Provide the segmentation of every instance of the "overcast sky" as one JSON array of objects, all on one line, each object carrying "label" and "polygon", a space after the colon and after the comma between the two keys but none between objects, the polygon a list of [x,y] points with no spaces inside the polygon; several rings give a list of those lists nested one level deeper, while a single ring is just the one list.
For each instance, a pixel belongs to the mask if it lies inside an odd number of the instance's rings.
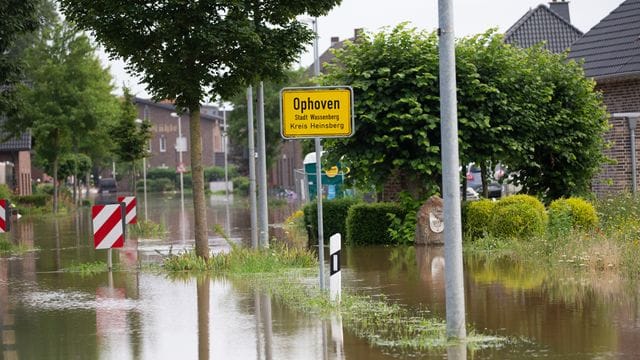
[{"label": "overcast sky", "polygon": [[[402,22],[410,22],[411,26],[421,29],[434,30],[438,27],[437,0],[343,0],[341,5],[335,8],[327,15],[318,19],[319,47],[321,53],[329,47],[331,37],[337,37],[341,40],[352,37],[356,28],[363,28],[367,31],[376,32],[386,27],[392,27]],[[503,33],[530,9],[549,2],[532,0],[452,0],[454,5],[455,32],[457,37],[470,35],[482,32],[492,27],[496,27]],[[569,4],[572,24],[585,33],[624,1],[622,0],[571,0]],[[144,89],[144,84],[139,84],[136,79],[126,74],[122,62],[109,62],[116,86],[121,89],[123,82],[132,89],[137,96],[147,98],[148,94]],[[305,67],[310,66],[313,61],[312,46],[308,46],[308,52],[301,56],[300,64]]]}]

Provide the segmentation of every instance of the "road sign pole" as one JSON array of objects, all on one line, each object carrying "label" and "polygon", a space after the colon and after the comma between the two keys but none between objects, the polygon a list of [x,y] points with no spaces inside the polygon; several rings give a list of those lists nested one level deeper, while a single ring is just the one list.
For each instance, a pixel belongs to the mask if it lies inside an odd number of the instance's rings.
[{"label": "road sign pole", "polygon": [[323,220],[323,208],[322,199],[323,189],[322,184],[321,161],[322,147],[320,138],[315,138],[316,168],[316,185],[317,213],[318,239],[319,276],[320,288],[322,291],[325,287],[324,282],[324,243]]}]

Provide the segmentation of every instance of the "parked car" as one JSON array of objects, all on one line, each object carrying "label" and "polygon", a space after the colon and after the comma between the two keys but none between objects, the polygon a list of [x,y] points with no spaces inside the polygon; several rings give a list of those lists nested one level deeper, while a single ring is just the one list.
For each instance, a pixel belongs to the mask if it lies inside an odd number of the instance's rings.
[{"label": "parked car", "polygon": [[[481,174],[481,168],[473,163],[470,163],[467,168],[467,172],[466,176],[467,180],[467,187],[472,189],[476,192],[482,196],[484,192],[483,191],[482,181]],[[502,194],[502,188],[501,184],[496,181],[495,176],[504,176],[504,172],[503,168],[498,164],[494,173],[489,174],[488,184],[488,198],[501,198]]]},{"label": "parked car", "polygon": [[98,193],[101,194],[115,194],[117,191],[117,184],[115,178],[104,178],[99,180],[98,189]]}]

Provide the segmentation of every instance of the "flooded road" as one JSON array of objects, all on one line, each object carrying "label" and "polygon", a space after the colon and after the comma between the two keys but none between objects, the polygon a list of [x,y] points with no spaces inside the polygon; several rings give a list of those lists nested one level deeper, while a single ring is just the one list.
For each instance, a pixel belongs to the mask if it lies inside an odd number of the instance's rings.
[{"label": "flooded road", "polygon": [[[156,261],[160,253],[193,247],[192,207],[189,201],[182,211],[179,197],[150,197],[148,213],[151,220],[165,224],[170,233],[165,240],[128,239],[125,249],[114,251],[114,260],[121,269],[111,274],[83,275],[61,271],[75,264],[106,260],[106,251],[93,250],[89,209],[64,217],[21,218],[7,236],[14,242],[40,249],[18,256],[0,256],[0,324],[3,359],[388,359],[392,358],[431,359],[640,359],[640,309],[638,287],[614,276],[603,276],[596,281],[574,278],[569,274],[548,274],[543,270],[499,260],[491,261],[465,257],[465,294],[468,323],[479,332],[509,337],[514,341],[500,348],[478,349],[456,348],[409,354],[394,349],[375,347],[350,333],[338,317],[324,320],[289,309],[267,293],[253,288],[245,280],[216,277],[188,277],[176,279],[147,270],[139,270],[139,264]],[[408,247],[343,248],[343,287],[372,295],[385,294],[388,299],[412,309],[427,308],[437,317],[444,318],[444,257],[442,248]],[[234,242],[250,243],[249,217],[246,201],[241,199],[229,204],[221,197],[212,197],[209,203],[208,224],[222,224]],[[270,209],[270,223],[279,223],[295,209],[293,205]],[[222,238],[211,235],[210,244],[215,252],[228,247]],[[138,206],[138,217],[144,217],[143,206]]]}]

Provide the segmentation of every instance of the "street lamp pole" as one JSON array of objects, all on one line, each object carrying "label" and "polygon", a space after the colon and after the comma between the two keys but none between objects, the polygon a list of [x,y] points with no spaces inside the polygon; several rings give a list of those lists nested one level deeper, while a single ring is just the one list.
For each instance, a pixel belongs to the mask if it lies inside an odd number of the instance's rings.
[{"label": "street lamp pole", "polygon": [[[145,155],[142,160],[143,160],[143,183],[144,205],[144,211],[145,221],[149,220],[148,219],[147,204],[147,191],[146,166],[147,168],[146,161],[146,153]],[[144,122],[140,119],[136,119],[135,122],[140,125]],[[148,150],[144,151],[148,153]]]},{"label": "street lamp pole", "polygon": [[181,206],[184,207],[184,181],[183,177],[184,169],[183,158],[182,154],[183,148],[183,141],[181,127],[181,116],[174,112],[171,115],[171,116],[178,119],[178,137],[179,141],[176,141],[176,150],[178,151],[179,159],[179,163],[178,167],[180,179]]},{"label": "street lamp pole", "polygon": [[228,161],[227,138],[227,134],[226,111],[226,107],[222,106],[221,102],[221,110],[223,113],[223,130],[222,134],[223,140],[224,162],[224,170],[225,192],[225,199],[228,204],[229,201],[228,177]]}]

